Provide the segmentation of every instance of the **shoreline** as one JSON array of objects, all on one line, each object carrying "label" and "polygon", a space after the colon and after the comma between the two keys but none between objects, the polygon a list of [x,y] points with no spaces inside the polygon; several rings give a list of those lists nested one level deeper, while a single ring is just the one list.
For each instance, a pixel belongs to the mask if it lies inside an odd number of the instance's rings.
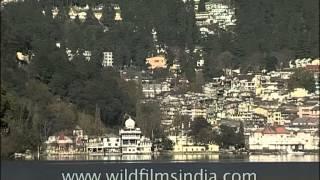
[{"label": "shoreline", "polygon": [[[41,156],[54,156],[58,155],[69,156],[67,155],[74,156],[80,155],[95,156],[123,156],[123,155],[127,156],[134,155],[132,156],[139,155],[148,155],[152,156],[163,155],[287,155],[290,153],[287,153],[279,151],[255,151],[241,152],[229,151],[209,152],[179,152],[167,151],[163,151],[165,152],[149,153],[138,153],[134,154],[118,153],[105,153],[107,154],[99,153],[91,154],[86,152],[80,153],[82,152],[76,153],[54,153],[44,154]],[[317,155],[317,153],[320,157],[319,151],[302,151],[306,154],[303,155]]]}]

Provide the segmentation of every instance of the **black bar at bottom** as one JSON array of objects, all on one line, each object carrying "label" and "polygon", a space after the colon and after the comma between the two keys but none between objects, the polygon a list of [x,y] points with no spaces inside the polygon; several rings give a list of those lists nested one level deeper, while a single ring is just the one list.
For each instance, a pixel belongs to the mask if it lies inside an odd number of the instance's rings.
[{"label": "black bar at bottom", "polygon": [[94,179],[94,174],[102,180],[109,180],[113,174],[117,179],[113,180],[165,180],[169,179],[176,180],[259,180],[319,180],[319,162],[285,162],[267,163],[245,162],[237,162],[233,163],[227,162],[174,162],[170,163],[166,162],[142,162],[126,163],[103,161],[1,161],[1,180],[59,180],[68,179],[68,172],[70,180],[74,175],[73,180],[81,178],[82,175],[84,180]]}]

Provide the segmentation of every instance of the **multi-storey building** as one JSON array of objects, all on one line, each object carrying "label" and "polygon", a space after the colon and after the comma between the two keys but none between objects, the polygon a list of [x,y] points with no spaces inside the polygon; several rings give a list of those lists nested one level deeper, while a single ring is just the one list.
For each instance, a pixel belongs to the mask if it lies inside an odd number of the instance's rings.
[{"label": "multi-storey building", "polygon": [[115,14],[114,20],[117,21],[122,21],[121,12],[120,6],[118,4],[114,6]]},{"label": "multi-storey building", "polygon": [[[231,26],[234,26],[236,22],[235,15],[235,10],[232,6],[231,2],[229,1],[215,0],[211,0],[205,3],[205,11],[203,12],[199,12],[198,3],[200,2],[195,2],[195,9],[196,13],[195,16],[197,25],[201,27],[205,27],[211,25],[216,25],[221,28],[226,29]],[[205,34],[208,32],[209,34],[210,30],[208,29],[200,29],[203,31],[200,33]]]},{"label": "multi-storey building", "polygon": [[151,83],[147,81],[144,81],[142,84],[142,92],[146,98],[153,98],[160,94],[165,92],[169,92],[171,88],[170,89],[170,84],[167,82],[155,83]]},{"label": "multi-storey building", "polygon": [[89,140],[89,142],[87,145],[87,152],[90,154],[108,154],[112,153],[127,154],[147,154],[151,153],[151,151],[152,143],[150,139],[143,136],[140,128],[135,127],[135,121],[130,118],[125,121],[125,127],[119,130],[119,136],[115,135],[107,135],[103,137],[100,137]]},{"label": "multi-storey building", "polygon": [[270,127],[268,126],[263,129],[258,130],[251,132],[249,137],[248,146],[249,150],[263,150],[280,151],[301,150],[299,151],[308,150],[319,150],[319,135],[317,131],[290,131],[283,127]]},{"label": "multi-storey building", "polygon": [[114,64],[113,59],[113,53],[111,52],[103,52],[103,57],[102,66],[105,67],[113,67],[113,62]]},{"label": "multi-storey building", "polygon": [[298,114],[299,118],[305,118],[303,117],[312,118],[319,118],[320,116],[320,108],[319,104],[314,104],[316,105],[307,105],[299,106],[298,109]]},{"label": "multi-storey building", "polygon": [[165,57],[161,55],[160,55],[158,56],[157,56],[146,58],[146,64],[150,65],[149,68],[149,69],[153,70],[157,68],[167,68],[167,61]]},{"label": "multi-storey building", "polygon": [[150,140],[142,135],[141,129],[135,127],[135,122],[133,119],[129,118],[130,119],[127,119],[125,123],[125,127],[119,131],[120,138],[121,142],[120,141],[121,148],[121,152],[124,154],[138,154],[151,153],[151,150],[152,144]]},{"label": "multi-storey building", "polygon": [[83,52],[83,56],[84,56],[86,61],[90,61],[91,59],[91,55],[92,55],[91,51],[89,51],[87,50]]}]

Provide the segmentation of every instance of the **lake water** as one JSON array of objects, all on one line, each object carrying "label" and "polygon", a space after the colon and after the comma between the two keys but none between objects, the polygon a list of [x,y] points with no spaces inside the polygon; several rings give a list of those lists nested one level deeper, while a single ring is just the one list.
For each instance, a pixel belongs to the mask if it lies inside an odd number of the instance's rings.
[{"label": "lake water", "polygon": [[319,162],[319,154],[293,155],[240,155],[218,154],[161,154],[159,155],[110,155],[106,156],[98,155],[94,156],[90,155],[58,155],[42,157],[43,160],[94,160],[117,161],[132,162],[141,161],[148,161],[177,162],[207,161],[212,162]]}]

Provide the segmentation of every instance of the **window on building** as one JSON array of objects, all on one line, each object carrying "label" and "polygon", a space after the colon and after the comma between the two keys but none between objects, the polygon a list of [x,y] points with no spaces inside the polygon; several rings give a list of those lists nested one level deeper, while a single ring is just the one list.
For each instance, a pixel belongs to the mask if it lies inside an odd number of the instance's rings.
[{"label": "window on building", "polygon": [[123,140],[123,144],[125,145],[129,144],[129,141],[127,140]]}]

